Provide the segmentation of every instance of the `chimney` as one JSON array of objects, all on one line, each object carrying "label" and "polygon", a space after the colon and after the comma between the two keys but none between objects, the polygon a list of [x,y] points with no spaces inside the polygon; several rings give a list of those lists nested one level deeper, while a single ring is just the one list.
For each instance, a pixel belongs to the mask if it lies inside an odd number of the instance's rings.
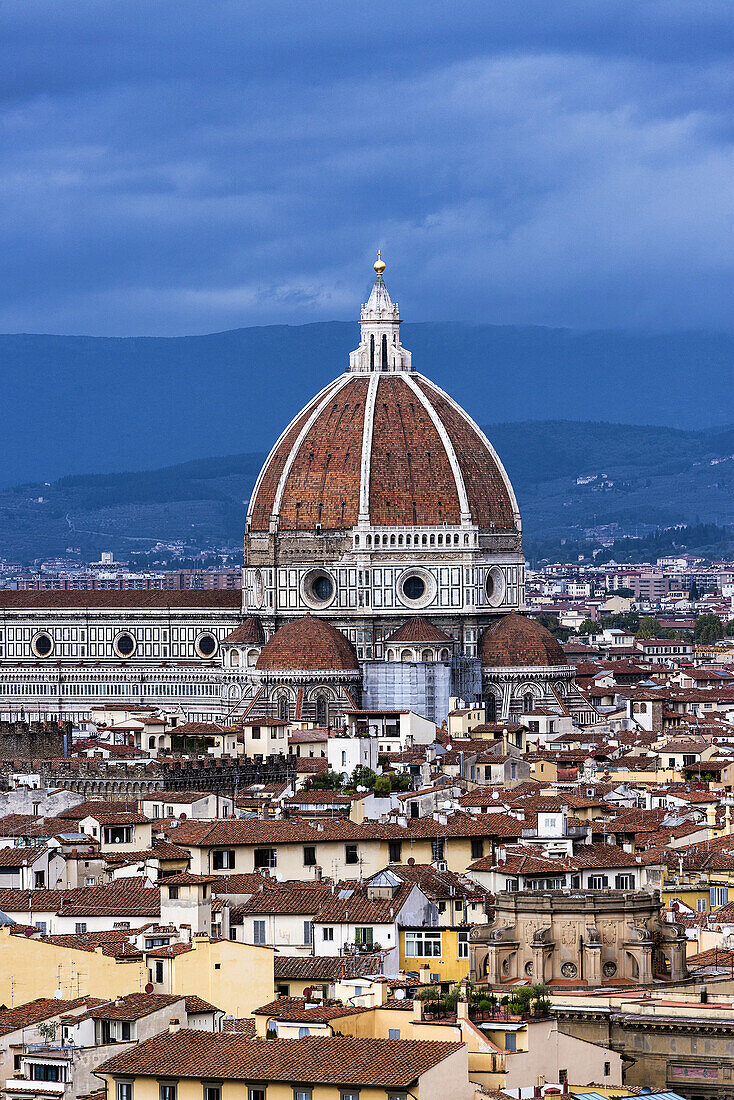
[{"label": "chimney", "polygon": [[431,980],[430,975],[430,967],[424,963],[420,968],[419,972],[420,984],[430,984]]},{"label": "chimney", "polygon": [[456,1013],[457,1015],[457,1022],[468,1020],[469,1016],[468,1009],[468,1002],[462,997],[457,1003]]},{"label": "chimney", "polygon": [[373,999],[375,1008],[385,1004],[389,997],[389,986],[387,981],[383,980],[384,981],[377,981],[374,988],[374,994]]},{"label": "chimney", "polygon": [[413,1022],[415,1023],[422,1022],[423,1018],[423,1001],[418,999],[413,999]]},{"label": "chimney", "polygon": [[172,1018],[169,1022],[169,1033],[174,1034],[180,1030],[180,1020],[177,1018]]}]

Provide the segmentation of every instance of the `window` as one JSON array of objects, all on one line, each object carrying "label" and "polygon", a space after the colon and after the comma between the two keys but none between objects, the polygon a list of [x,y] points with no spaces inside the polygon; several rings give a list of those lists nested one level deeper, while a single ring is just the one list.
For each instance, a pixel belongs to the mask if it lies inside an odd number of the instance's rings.
[{"label": "window", "polygon": [[30,1067],[31,1080],[37,1081],[58,1082],[62,1081],[61,1074],[61,1067],[58,1065],[54,1065],[35,1063],[31,1063]]},{"label": "window", "polygon": [[266,943],[265,920],[253,920],[253,934],[254,944],[259,945],[263,945]]},{"label": "window", "polygon": [[172,885],[168,887],[169,895],[169,900],[177,900],[179,897],[179,887],[176,885]]},{"label": "window", "polygon": [[205,1085],[203,1091],[203,1100],[221,1100],[221,1087],[217,1085]]},{"label": "window", "polygon": [[323,927],[323,940],[326,942],[333,942],[334,938],[334,927]]},{"label": "window", "polygon": [[45,885],[45,871],[34,871],[34,888],[43,888]]},{"label": "window", "polygon": [[405,957],[410,958],[440,957],[442,953],[442,931],[433,931],[422,930],[418,931],[405,931]]},{"label": "window", "polygon": [[434,838],[431,843],[432,857],[433,862],[439,861],[444,859],[444,853],[445,843],[443,838]]},{"label": "window", "polygon": [[728,888],[724,887],[711,887],[709,900],[711,909],[725,904],[728,902]]},{"label": "window", "polygon": [[259,1088],[250,1088],[248,1091],[248,1100],[266,1100],[266,1089],[257,1087]]},{"label": "window", "polygon": [[87,932],[87,924],[84,922],[76,922],[75,925],[75,934],[83,934]]},{"label": "window", "polygon": [[356,864],[359,862],[358,849],[358,844],[345,844],[345,862],[348,864]]},{"label": "window", "polygon": [[223,850],[214,850],[212,854],[212,866],[214,870],[234,869],[235,865],[235,851],[232,849],[225,849]]},{"label": "window", "polygon": [[589,877],[588,884],[588,889],[603,889],[608,888],[608,876],[604,875],[595,875]]},{"label": "window", "polygon": [[482,837],[475,837],[471,839],[471,859],[479,859],[483,857],[484,853],[484,842]]},{"label": "window", "polygon": [[698,898],[696,902],[696,906],[697,912],[706,912],[708,907],[707,899],[703,898]]},{"label": "window", "polygon": [[176,1100],[176,1095],[177,1087],[175,1083],[169,1082],[159,1082],[159,1100]]},{"label": "window", "polygon": [[164,977],[164,969],[163,962],[158,959],[155,963],[155,980],[157,984],[163,983]]},{"label": "window", "polygon": [[615,889],[622,889],[626,890],[635,888],[635,878],[634,874],[620,874],[615,876]]},{"label": "window", "polygon": [[607,1077],[611,1075],[611,1063],[607,1061],[604,1064],[604,1076]]},{"label": "window", "polygon": [[42,933],[45,934],[47,930],[47,922],[43,921],[37,921],[33,923],[37,929]]},{"label": "window", "polygon": [[469,958],[469,933],[460,931],[457,937],[457,957],[460,958]]},{"label": "window", "polygon": [[129,1041],[131,1038],[131,1023],[128,1021],[122,1021],[121,1026],[121,1039],[124,1041]]},{"label": "window", "polygon": [[313,924],[310,920],[303,921],[303,944],[309,946],[313,944]]},{"label": "window", "polygon": [[[312,1089],[308,1088],[304,1088],[294,1087],[293,1094],[294,1100],[312,1100]],[[309,1033],[309,1028],[299,1028],[299,1038],[306,1037]]]},{"label": "window", "polygon": [[402,846],[400,841],[391,841],[389,844],[389,862],[394,863],[400,863],[401,857],[401,850]]},{"label": "window", "polygon": [[505,1050],[509,1052],[516,1052],[516,1032],[505,1032]]},{"label": "window", "polygon": [[303,858],[304,866],[316,866],[316,850],[315,846],[304,846],[303,853]]},{"label": "window", "polygon": [[373,927],[357,927],[355,930],[355,945],[372,948],[373,944]]},{"label": "window", "polygon": [[400,1029],[394,1028],[389,1028],[388,1031],[388,1038],[391,1040],[400,1040],[401,1034]]},{"label": "window", "polygon": [[276,848],[256,848],[254,851],[254,865],[255,869],[270,868],[275,868],[277,864]]},{"label": "window", "polygon": [[359,1089],[341,1089],[340,1092],[340,1100],[359,1100]]}]

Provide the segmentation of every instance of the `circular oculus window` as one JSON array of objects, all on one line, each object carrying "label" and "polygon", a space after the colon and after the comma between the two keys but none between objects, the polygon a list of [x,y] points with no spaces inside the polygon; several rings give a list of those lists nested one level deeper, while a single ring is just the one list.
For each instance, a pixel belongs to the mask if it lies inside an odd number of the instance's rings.
[{"label": "circular oculus window", "polygon": [[301,589],[303,599],[310,607],[321,608],[328,606],[334,598],[336,590],[335,580],[326,570],[316,569],[306,574],[303,579]]},{"label": "circular oculus window", "polygon": [[122,658],[128,658],[132,656],[136,649],[136,639],[128,632],[123,630],[115,639],[113,644],[116,654]]},{"label": "circular oculus window", "polygon": [[33,651],[35,655],[41,658],[49,657],[52,654],[54,646],[53,639],[49,633],[44,631],[38,633],[33,639],[31,645]]},{"label": "circular oculus window", "polygon": [[195,644],[196,652],[201,657],[206,659],[212,657],[216,653],[218,645],[216,637],[211,632],[204,632],[197,637]]},{"label": "circular oculus window", "polygon": [[505,580],[503,572],[498,566],[493,566],[487,573],[485,581],[485,597],[490,606],[496,607],[502,603],[505,595]]},{"label": "circular oculus window", "polygon": [[430,573],[419,569],[412,569],[403,574],[398,583],[398,595],[401,601],[408,606],[415,608],[423,607],[429,604],[435,596],[436,588],[435,580]]}]

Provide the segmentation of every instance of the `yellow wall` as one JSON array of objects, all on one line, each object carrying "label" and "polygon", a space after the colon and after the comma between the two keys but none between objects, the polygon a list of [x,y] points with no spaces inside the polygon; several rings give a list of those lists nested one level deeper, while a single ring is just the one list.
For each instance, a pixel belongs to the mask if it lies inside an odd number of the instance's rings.
[{"label": "yellow wall", "polygon": [[458,930],[454,928],[442,927],[430,931],[442,931],[442,955],[438,957],[405,957],[405,932],[401,929],[399,935],[399,961],[400,969],[404,971],[409,970],[418,971],[427,965],[432,973],[438,973],[443,981],[458,982],[469,976],[469,958],[458,958]]},{"label": "yellow wall", "polygon": [[[149,978],[147,965],[141,960],[120,963],[98,950],[91,952],[57,946],[41,939],[27,939],[22,936],[11,936],[4,927],[0,932],[0,1002],[16,1006],[39,997],[48,997],[59,987],[66,998],[88,995],[106,998],[144,990]],[[181,995],[195,994],[227,1013],[243,1018],[273,998],[274,949],[222,940],[195,939],[192,951],[175,956],[171,962],[170,992]]]},{"label": "yellow wall", "polygon": [[272,999],[274,984],[274,949],[229,941],[193,938],[193,951],[174,956],[172,968],[171,992],[179,995],[197,994],[226,1013],[239,1018],[249,1016],[253,1010]]},{"label": "yellow wall", "polygon": [[[159,1100],[159,1084],[156,1078],[134,1077],[134,1100]],[[179,1079],[177,1092],[178,1100],[201,1100],[203,1093],[203,1079]],[[293,1100],[293,1085],[283,1082],[267,1082],[267,1100]],[[233,1082],[223,1081],[221,1088],[222,1100],[243,1100],[247,1095],[245,1083],[240,1081]],[[313,1089],[313,1100],[340,1100],[340,1090],[338,1086],[315,1085]],[[360,1087],[360,1100],[385,1100],[386,1089],[366,1087]],[[411,1093],[423,1100],[438,1100],[439,1093],[420,1091],[416,1088],[411,1088]],[[105,1075],[108,1099],[115,1100],[115,1082],[112,1076]]]},{"label": "yellow wall", "polygon": [[11,936],[9,930],[3,927],[0,931],[0,1002],[16,1006],[39,997],[50,997],[58,987],[66,998],[88,995],[111,997],[143,990],[147,980],[147,971],[142,960],[119,963],[113,958],[102,954],[101,948],[93,952],[74,950],[49,943],[41,939],[28,939],[23,936]]}]

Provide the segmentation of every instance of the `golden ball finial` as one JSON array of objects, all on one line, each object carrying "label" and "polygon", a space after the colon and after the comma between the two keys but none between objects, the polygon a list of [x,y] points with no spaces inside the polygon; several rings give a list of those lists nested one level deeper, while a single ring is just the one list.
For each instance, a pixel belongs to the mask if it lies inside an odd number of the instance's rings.
[{"label": "golden ball finial", "polygon": [[380,276],[384,273],[386,266],[385,262],[381,259],[381,250],[378,250],[377,259],[373,266],[375,271],[378,276]]}]

